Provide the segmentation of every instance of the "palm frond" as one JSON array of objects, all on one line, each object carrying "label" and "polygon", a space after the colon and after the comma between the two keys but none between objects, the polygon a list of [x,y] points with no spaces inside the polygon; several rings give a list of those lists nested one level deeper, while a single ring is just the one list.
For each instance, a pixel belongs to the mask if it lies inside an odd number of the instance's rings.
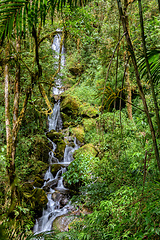
[{"label": "palm frond", "polygon": [[[154,83],[158,83],[158,82],[160,79],[160,49],[154,49],[149,51],[148,52],[148,58],[150,66],[151,73],[152,77]],[[139,60],[138,63],[140,72],[142,76],[143,77],[147,77],[147,71],[145,59],[144,55],[141,55],[138,60]]]},{"label": "palm frond", "polygon": [[17,35],[21,36],[23,30],[23,35],[25,35],[26,23],[31,32],[33,24],[36,28],[36,23],[37,25],[39,18],[43,24],[45,24],[45,20],[48,13],[49,12],[50,12],[52,16],[55,9],[60,10],[64,7],[66,3],[73,7],[74,6],[79,5],[81,6],[85,4],[88,0],[84,0],[84,3],[82,0],[76,1],[78,0],[31,0],[33,1],[27,0],[1,0],[0,3],[0,42],[2,43],[4,38],[7,36],[10,37],[12,33],[14,26],[15,26],[17,31]]}]

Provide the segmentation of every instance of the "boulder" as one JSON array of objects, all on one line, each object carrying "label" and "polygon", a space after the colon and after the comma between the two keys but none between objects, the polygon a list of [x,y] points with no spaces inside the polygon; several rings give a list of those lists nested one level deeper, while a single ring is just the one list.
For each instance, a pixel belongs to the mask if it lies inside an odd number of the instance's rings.
[{"label": "boulder", "polygon": [[60,206],[60,208],[61,208],[68,204],[69,200],[68,194],[63,193],[58,191],[56,191],[52,194],[52,198],[55,202],[59,202]]},{"label": "boulder", "polygon": [[48,163],[48,158],[49,148],[47,147],[49,144],[49,142],[47,138],[45,137],[47,136],[42,136],[37,134],[36,136],[35,134],[35,138],[33,144],[33,150],[32,157],[36,159],[38,161],[40,161]]},{"label": "boulder", "polygon": [[64,137],[62,133],[61,132],[57,132],[54,130],[52,130],[45,135],[54,142],[57,146],[55,150],[54,155],[59,161],[62,161],[64,155],[64,151],[66,146],[65,141],[63,139]]},{"label": "boulder", "polygon": [[54,163],[52,166],[51,171],[54,176],[55,176],[59,169],[60,171],[61,167],[68,167],[70,163],[69,162],[67,163],[60,162],[62,163]]},{"label": "boulder", "polygon": [[49,191],[51,187],[55,187],[57,185],[58,181],[58,179],[54,179],[45,183],[45,187],[44,185],[43,188],[45,191]]},{"label": "boulder", "polygon": [[41,188],[43,186],[44,180],[38,176],[36,176],[33,184],[34,187]]},{"label": "boulder", "polygon": [[47,163],[40,161],[36,161],[36,159],[33,159],[33,164],[30,164],[28,167],[28,168],[30,171],[29,170],[29,174],[28,176],[30,180],[33,179],[35,179],[35,176],[38,176],[43,178],[43,177],[45,173],[48,168],[48,163]]},{"label": "boulder", "polygon": [[80,110],[79,108],[80,115],[82,115],[84,117],[90,117],[88,118],[98,117],[99,113],[98,109],[97,109],[89,104],[90,103],[84,103],[80,105]]},{"label": "boulder", "polygon": [[53,230],[57,231],[64,232],[69,230],[69,226],[71,222],[75,219],[75,216],[74,215],[68,216],[69,215],[63,216],[65,215],[58,217],[57,217],[53,223]]},{"label": "boulder", "polygon": [[76,127],[71,129],[72,133],[78,140],[79,142],[80,140],[80,143],[84,142],[85,133],[84,130],[83,126],[79,125]]},{"label": "boulder", "polygon": [[80,104],[80,102],[74,97],[68,94],[64,94],[66,95],[62,95],[61,110],[64,113],[72,118],[72,117],[74,118],[76,118],[74,117],[78,115],[78,111]]},{"label": "boulder", "polygon": [[74,158],[79,155],[84,154],[86,154],[94,157],[97,156],[98,152],[95,148],[93,144],[89,143],[90,144],[86,144],[78,149],[78,150],[75,151],[73,155],[74,157]]},{"label": "boulder", "polygon": [[23,199],[24,197],[30,206],[29,208],[33,211],[35,212],[36,216],[36,218],[41,216],[42,211],[43,209],[46,205],[48,201],[47,196],[44,190],[39,188],[35,188],[28,192],[29,191],[25,191],[28,189],[24,189],[23,192]]},{"label": "boulder", "polygon": [[60,132],[54,131],[56,130],[51,130],[51,131],[46,133],[46,135],[50,140],[56,144],[60,141],[59,140],[63,139],[63,134]]}]

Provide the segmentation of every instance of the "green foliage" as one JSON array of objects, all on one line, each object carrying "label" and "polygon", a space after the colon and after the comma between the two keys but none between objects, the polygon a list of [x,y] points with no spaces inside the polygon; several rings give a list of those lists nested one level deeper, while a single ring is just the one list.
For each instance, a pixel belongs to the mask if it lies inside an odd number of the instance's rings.
[{"label": "green foliage", "polygon": [[94,158],[88,155],[84,154],[81,154],[77,156],[76,157],[69,166],[68,169],[68,170],[64,175],[64,177],[68,184],[70,185],[74,184],[72,185],[80,186],[81,184],[83,185],[89,183],[90,179],[93,177],[92,174],[92,170],[91,166],[93,161],[94,161]]},{"label": "green foliage", "polygon": [[[148,52],[148,58],[150,66],[150,69],[152,77],[153,82],[155,83],[159,82],[160,76],[160,50],[158,49],[153,49]],[[147,72],[145,60],[144,56],[140,59],[139,60],[139,65],[142,76],[143,77],[144,75],[147,79]]]}]

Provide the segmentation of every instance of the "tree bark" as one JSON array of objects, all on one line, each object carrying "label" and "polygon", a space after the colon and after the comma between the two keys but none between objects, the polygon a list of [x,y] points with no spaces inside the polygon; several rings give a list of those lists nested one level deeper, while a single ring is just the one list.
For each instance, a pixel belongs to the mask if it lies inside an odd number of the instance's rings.
[{"label": "tree bark", "polygon": [[123,13],[122,5],[121,0],[117,0],[117,2],[119,13],[122,23],[124,32],[126,33],[125,35],[127,44],[131,55],[132,61],[134,67],[136,78],[137,83],[139,91],[140,96],[142,100],[144,108],[148,121],[151,133],[154,149],[156,158],[159,171],[160,171],[160,160],[158,148],[156,139],[155,132],[154,130],[152,121],[149,113],[148,108],[142,86],[140,79],[139,70],[138,72],[138,67],[136,59],[135,54],[133,47],[128,31],[126,23],[124,14]]},{"label": "tree bark", "polygon": [[[14,159],[12,159],[12,137],[11,130],[10,113],[10,103],[9,96],[10,98],[9,87],[9,66],[8,61],[5,65],[4,69],[5,87],[5,115],[6,133],[7,151],[7,170],[10,184],[11,190],[11,204],[10,208],[13,204],[14,200],[14,189],[15,171],[15,166]],[[5,54],[7,59],[9,55],[9,41],[6,45]]]},{"label": "tree bark", "polygon": [[158,0],[158,7],[160,13],[160,0]]},{"label": "tree bark", "polygon": [[155,110],[157,123],[158,127],[158,134],[160,138],[160,121],[159,110],[156,96],[154,88],[154,85],[150,69],[149,61],[148,60],[146,44],[144,32],[144,27],[143,20],[142,7],[141,0],[138,0],[139,12],[140,20],[141,30],[141,34],[143,46],[143,51],[145,58],[146,64],[148,75],[149,80],[150,82],[152,95],[154,103]]},{"label": "tree bark", "polygon": [[[18,60],[16,62],[15,82],[14,91],[14,97],[13,114],[13,129],[14,129],[18,119],[19,107],[20,88],[20,64]],[[12,159],[15,159],[16,152],[17,136],[13,135],[12,136]],[[20,39],[19,37],[16,37],[16,52],[19,53],[20,51],[21,46]]]},{"label": "tree bark", "polygon": [[[129,68],[127,63],[126,74],[126,80],[127,96],[127,110],[129,119],[133,120],[131,119],[133,119],[132,114],[132,101],[131,86],[129,74]],[[128,35],[129,33],[129,22],[127,13],[128,1],[129,0],[124,0],[124,12],[126,24],[126,26],[128,30]],[[129,58],[130,53],[127,49],[126,53],[128,56]]]}]

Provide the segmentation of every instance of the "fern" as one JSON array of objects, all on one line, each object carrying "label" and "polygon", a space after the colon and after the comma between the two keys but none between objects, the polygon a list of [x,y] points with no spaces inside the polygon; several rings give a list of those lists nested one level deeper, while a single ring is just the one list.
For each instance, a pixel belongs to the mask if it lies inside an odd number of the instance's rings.
[{"label": "fern", "polygon": [[[160,78],[160,49],[155,49],[148,51],[148,58],[150,66],[150,68],[152,76],[153,82],[157,84]],[[145,58],[143,55],[139,57],[139,61],[138,63],[139,67],[142,77],[147,77],[147,70],[146,65]]]}]

